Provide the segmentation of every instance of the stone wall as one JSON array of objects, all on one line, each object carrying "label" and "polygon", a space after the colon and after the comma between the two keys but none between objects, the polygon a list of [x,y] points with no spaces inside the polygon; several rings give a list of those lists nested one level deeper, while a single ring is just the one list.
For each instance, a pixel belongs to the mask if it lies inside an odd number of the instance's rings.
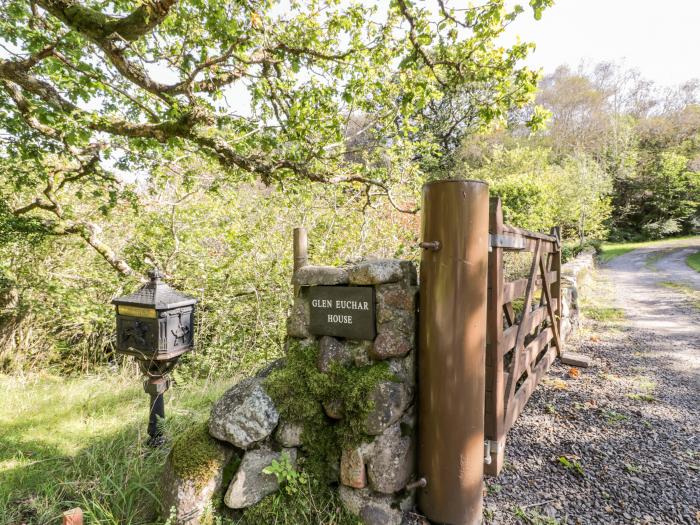
[{"label": "stone wall", "polygon": [[585,275],[587,270],[593,269],[595,262],[595,251],[591,249],[583,251],[577,257],[563,265],[561,270],[562,278],[562,313],[561,336],[565,341],[577,329],[579,322],[578,290],[582,279]]},{"label": "stone wall", "polygon": [[[287,324],[289,357],[271,364],[257,375],[233,386],[213,405],[204,439],[200,428],[191,436],[179,437],[167,462],[164,477],[164,508],[176,510],[175,523],[192,525],[202,523],[205,510],[217,493],[224,493],[223,504],[232,509],[246,509],[279,489],[276,476],[262,472],[274,461],[287,460],[293,465],[311,452],[303,421],[285,417],[284,403],[278,403],[268,381],[289,368],[293,352],[306,352],[314,374],[333,374],[339,367],[350,372],[380,368],[385,371],[366,393],[366,412],[362,412],[362,420],[352,424],[361,428],[361,439],[352,446],[340,447],[333,456],[338,464],[329,466],[334,478],[328,481],[347,509],[368,525],[400,525],[405,520],[404,513],[413,507],[413,493],[405,488],[415,477],[415,429],[417,289],[416,269],[411,262],[396,260],[368,260],[342,267],[304,266],[295,273],[293,281],[298,290]],[[358,340],[312,335],[310,328],[310,289],[316,286],[361,286],[374,288],[376,313],[376,336],[373,341]],[[329,426],[342,424],[347,412],[343,399],[327,399],[319,403],[318,410]],[[223,473],[232,460],[240,462],[228,486],[223,486]],[[182,462],[182,452],[191,459]],[[195,468],[188,471],[182,464]]]},{"label": "stone wall", "polygon": [[[288,323],[288,333],[290,337],[303,339],[319,347],[318,366],[320,371],[325,371],[334,360],[352,367],[364,367],[378,361],[386,362],[394,378],[378,384],[370,396],[375,408],[367,416],[364,427],[368,440],[361,445],[340,451],[340,461],[338,477],[340,496],[346,507],[368,525],[400,525],[403,520],[403,512],[413,506],[412,494],[404,488],[413,479],[415,466],[415,434],[416,336],[417,284],[415,268],[411,262],[395,260],[369,260],[344,268],[306,266],[299,269],[294,278],[294,284],[301,287]],[[326,336],[312,336],[309,331],[309,288],[317,285],[369,286],[374,288],[376,300],[376,337],[374,341],[344,340]],[[328,418],[342,418],[342,406],[323,406]]]}]

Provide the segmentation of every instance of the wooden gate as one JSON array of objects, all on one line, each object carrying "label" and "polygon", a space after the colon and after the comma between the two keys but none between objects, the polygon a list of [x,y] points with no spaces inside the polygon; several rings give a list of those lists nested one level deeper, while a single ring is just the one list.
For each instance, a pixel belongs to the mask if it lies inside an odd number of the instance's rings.
[{"label": "wooden gate", "polygon": [[[555,228],[550,235],[527,231],[504,224],[500,199],[492,198],[490,202],[489,230],[491,241],[488,266],[486,377],[485,416],[485,438],[490,458],[485,466],[485,474],[497,476],[503,465],[505,438],[530,396],[557,356],[561,356],[562,349],[560,337],[561,317],[561,250],[558,232]],[[527,277],[507,282],[504,270],[504,253],[507,249],[531,253],[530,271]]]}]

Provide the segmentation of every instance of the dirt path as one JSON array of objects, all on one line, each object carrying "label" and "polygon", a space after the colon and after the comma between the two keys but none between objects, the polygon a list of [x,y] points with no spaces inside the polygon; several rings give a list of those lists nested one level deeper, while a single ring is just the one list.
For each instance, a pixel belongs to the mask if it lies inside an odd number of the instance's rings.
[{"label": "dirt path", "polygon": [[580,293],[584,314],[588,314],[575,338],[567,344],[570,349],[591,355],[594,364],[574,379],[567,368],[556,363],[537,389],[508,437],[506,448],[506,466],[500,476],[487,482],[485,522],[503,524],[700,524],[700,311],[692,296],[700,291],[698,275],[685,265],[685,257],[700,248],[700,239],[679,245],[663,245],[622,255],[592,275]]}]

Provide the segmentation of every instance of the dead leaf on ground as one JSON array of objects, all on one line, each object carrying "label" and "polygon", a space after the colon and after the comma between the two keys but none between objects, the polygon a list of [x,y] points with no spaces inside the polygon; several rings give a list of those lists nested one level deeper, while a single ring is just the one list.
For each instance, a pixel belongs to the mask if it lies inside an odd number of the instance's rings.
[{"label": "dead leaf on ground", "polygon": [[566,382],[560,379],[553,379],[555,380],[551,381],[551,386],[556,389],[563,390],[569,389],[566,383]]}]

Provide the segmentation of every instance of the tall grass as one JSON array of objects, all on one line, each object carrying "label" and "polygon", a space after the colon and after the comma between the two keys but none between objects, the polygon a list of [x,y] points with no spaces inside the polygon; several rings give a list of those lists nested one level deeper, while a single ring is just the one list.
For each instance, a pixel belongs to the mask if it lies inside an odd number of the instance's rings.
[{"label": "tall grass", "polygon": [[[168,449],[154,451],[145,447],[148,397],[143,393],[138,376],[104,374],[71,379],[41,374],[35,374],[22,377],[0,376],[0,525],[32,525],[60,523],[62,512],[76,506],[82,507],[88,524],[123,525],[147,525],[155,523],[159,512],[158,480]],[[166,397],[166,430],[171,436],[194,421],[206,419],[211,404],[227,385],[222,382],[173,387]]]}]

